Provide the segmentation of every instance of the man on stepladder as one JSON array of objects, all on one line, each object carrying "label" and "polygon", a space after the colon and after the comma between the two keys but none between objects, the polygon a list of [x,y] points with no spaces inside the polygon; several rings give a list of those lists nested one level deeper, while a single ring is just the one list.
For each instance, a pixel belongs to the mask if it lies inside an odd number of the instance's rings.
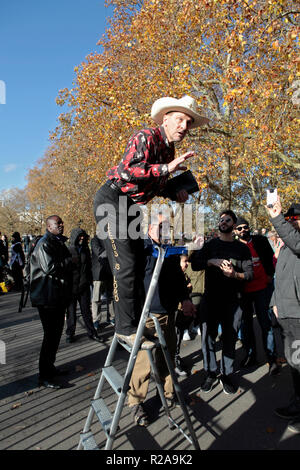
[{"label": "man on stepladder", "polygon": [[[135,339],[137,326],[141,312],[143,299],[144,245],[143,237],[138,232],[137,215],[140,210],[139,205],[145,204],[156,196],[168,197],[166,186],[169,175],[177,170],[186,169],[182,165],[186,160],[194,156],[194,152],[188,152],[176,158],[174,144],[183,140],[190,129],[198,127],[208,123],[208,119],[200,115],[197,110],[196,101],[187,95],[179,99],[166,97],[156,100],[152,107],[151,116],[159,127],[140,130],[131,137],[128,143],[122,160],[119,165],[112,168],[108,171],[108,180],[97,192],[94,203],[94,210],[97,226],[97,236],[103,240],[113,274],[114,284],[114,301],[116,328],[116,335],[132,347]],[[189,195],[184,189],[177,193],[177,202],[185,202]],[[152,342],[142,336],[141,345],[142,349],[147,349],[153,346]]]}]

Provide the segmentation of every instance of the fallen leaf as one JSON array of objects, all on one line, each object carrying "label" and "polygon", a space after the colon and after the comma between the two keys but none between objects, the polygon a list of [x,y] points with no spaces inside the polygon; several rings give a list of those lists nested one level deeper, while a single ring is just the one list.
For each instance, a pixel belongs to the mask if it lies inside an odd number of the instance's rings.
[{"label": "fallen leaf", "polygon": [[11,406],[13,407],[10,409],[14,409],[19,408],[22,404],[23,403],[19,402],[17,403]]},{"label": "fallen leaf", "polygon": [[92,372],[88,374],[88,377],[96,375],[94,374],[96,373]]}]

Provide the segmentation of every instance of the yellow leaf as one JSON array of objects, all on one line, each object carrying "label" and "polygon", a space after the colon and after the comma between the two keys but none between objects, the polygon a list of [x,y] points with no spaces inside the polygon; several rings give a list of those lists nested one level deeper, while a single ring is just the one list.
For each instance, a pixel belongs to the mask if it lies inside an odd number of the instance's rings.
[{"label": "yellow leaf", "polygon": [[11,409],[15,409],[20,407],[22,404],[23,403],[19,402],[17,403],[13,405],[12,405]]}]

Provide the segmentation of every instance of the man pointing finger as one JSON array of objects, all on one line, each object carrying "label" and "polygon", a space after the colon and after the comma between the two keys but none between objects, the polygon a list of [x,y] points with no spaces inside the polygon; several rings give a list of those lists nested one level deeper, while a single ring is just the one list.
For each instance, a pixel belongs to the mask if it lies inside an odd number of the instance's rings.
[{"label": "man pointing finger", "polygon": [[[123,341],[132,346],[135,338],[135,334],[141,311],[142,304],[141,289],[143,278],[143,239],[126,232],[131,222],[136,219],[136,213],[140,212],[139,205],[145,204],[156,196],[168,197],[165,187],[170,174],[185,168],[183,165],[186,160],[194,156],[194,152],[188,152],[176,158],[174,144],[183,140],[190,129],[198,127],[208,123],[208,119],[200,115],[197,110],[196,101],[187,95],[180,99],[166,97],[156,100],[152,106],[151,115],[158,127],[142,129],[136,133],[130,138],[120,164],[108,170],[108,180],[97,192],[94,203],[94,210],[97,226],[97,236],[103,239],[114,278],[114,292],[116,328],[116,332]],[[177,191],[176,198],[178,202],[185,202],[188,197],[187,191]],[[143,338],[142,343],[142,348],[152,347],[152,343]],[[107,236],[103,236],[103,227],[104,219],[107,226]],[[103,207],[107,207],[111,208],[104,213]]]}]

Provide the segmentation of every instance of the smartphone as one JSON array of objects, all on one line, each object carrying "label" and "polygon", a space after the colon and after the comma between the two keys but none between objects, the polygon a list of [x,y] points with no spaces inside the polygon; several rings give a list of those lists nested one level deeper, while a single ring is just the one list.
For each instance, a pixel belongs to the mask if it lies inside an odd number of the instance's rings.
[{"label": "smartphone", "polygon": [[267,192],[267,207],[268,207],[272,208],[274,204],[277,200],[277,189],[268,189]]}]

